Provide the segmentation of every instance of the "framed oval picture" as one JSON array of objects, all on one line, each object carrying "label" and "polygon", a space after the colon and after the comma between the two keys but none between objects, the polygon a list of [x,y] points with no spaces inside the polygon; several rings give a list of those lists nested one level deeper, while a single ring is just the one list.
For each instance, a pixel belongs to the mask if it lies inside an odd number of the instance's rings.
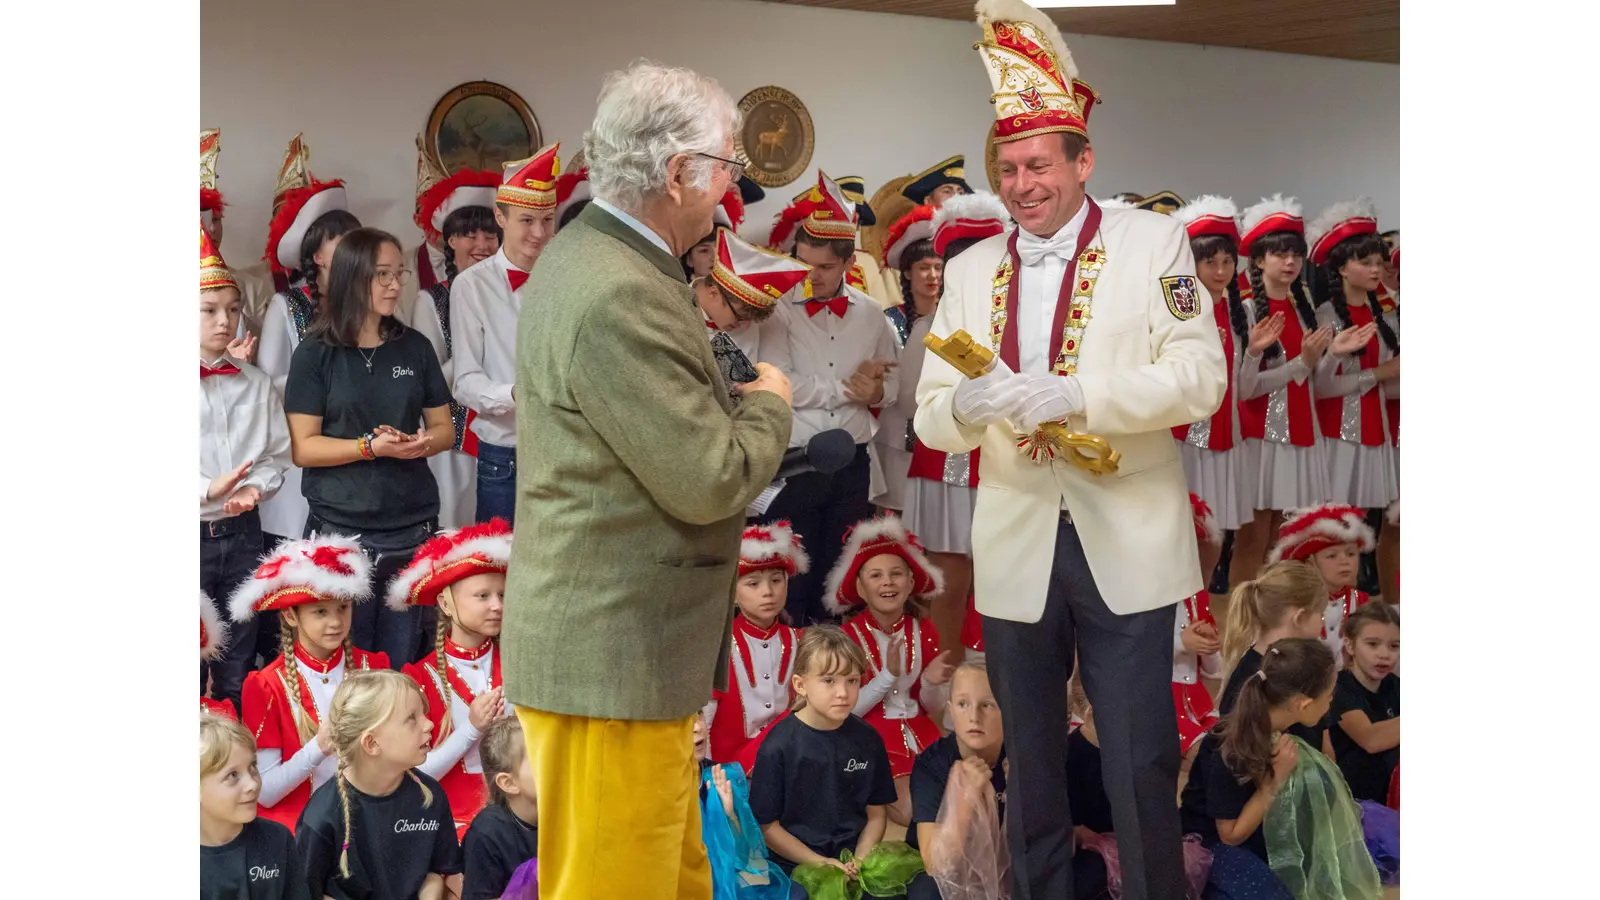
[{"label": "framed oval picture", "polygon": [[449,174],[468,168],[499,172],[505,162],[527,158],[543,145],[538,123],[527,103],[514,91],[494,82],[474,81],[454,87],[438,101],[430,114],[425,135],[427,148],[441,168]]},{"label": "framed oval picture", "polygon": [[746,172],[753,181],[764,187],[779,187],[796,181],[809,167],[814,147],[814,126],[808,110],[792,92],[776,86],[765,86],[750,91],[738,103],[744,122],[735,140],[737,157],[748,162]]}]

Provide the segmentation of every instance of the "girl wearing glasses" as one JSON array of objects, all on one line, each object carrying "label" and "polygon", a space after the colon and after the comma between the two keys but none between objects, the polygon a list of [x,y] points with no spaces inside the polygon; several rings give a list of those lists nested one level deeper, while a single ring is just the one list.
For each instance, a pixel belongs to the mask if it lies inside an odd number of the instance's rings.
[{"label": "girl wearing glasses", "polygon": [[[436,529],[440,506],[438,486],[425,458],[450,448],[454,441],[449,389],[434,349],[425,336],[401,323],[394,315],[406,276],[401,248],[395,236],[373,228],[360,228],[344,236],[332,258],[323,309],[292,356],[285,393],[293,459],[304,471],[302,488],[310,509],[304,534],[355,533],[364,552],[373,559],[372,583],[384,586]],[[424,650],[424,610],[413,608],[395,611],[375,602],[354,610],[351,641],[361,649],[385,653],[395,670],[416,660]]]}]

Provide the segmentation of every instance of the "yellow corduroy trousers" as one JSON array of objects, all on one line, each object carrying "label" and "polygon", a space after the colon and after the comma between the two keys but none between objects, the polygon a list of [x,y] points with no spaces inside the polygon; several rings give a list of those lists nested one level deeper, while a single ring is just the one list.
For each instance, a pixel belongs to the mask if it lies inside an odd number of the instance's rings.
[{"label": "yellow corduroy trousers", "polygon": [[671,721],[635,721],[564,715],[514,705],[525,739],[537,785],[539,818],[538,876],[540,900],[711,900],[712,874],[702,837],[697,768],[693,754],[693,716]]}]

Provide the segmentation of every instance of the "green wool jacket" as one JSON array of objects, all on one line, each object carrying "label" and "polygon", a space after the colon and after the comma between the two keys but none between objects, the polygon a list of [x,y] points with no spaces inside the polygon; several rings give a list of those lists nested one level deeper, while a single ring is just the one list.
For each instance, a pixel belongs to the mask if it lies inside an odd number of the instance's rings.
[{"label": "green wool jacket", "polygon": [[772,481],[788,443],[792,412],[779,396],[753,393],[734,412],[681,263],[593,203],[549,242],[521,296],[516,389],[518,433],[516,524],[501,640],[505,697],[515,704],[555,713],[632,720],[666,720],[690,716],[726,685],[733,591],[745,508]]}]

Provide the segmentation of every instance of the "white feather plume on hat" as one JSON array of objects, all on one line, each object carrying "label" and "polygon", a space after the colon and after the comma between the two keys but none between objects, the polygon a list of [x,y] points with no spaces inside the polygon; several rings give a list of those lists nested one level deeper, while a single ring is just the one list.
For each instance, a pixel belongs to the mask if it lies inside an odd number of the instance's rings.
[{"label": "white feather plume on hat", "polygon": [[978,25],[1001,21],[1030,23],[1039,29],[1048,39],[1058,58],[1060,68],[1068,81],[1078,78],[1079,72],[1069,48],[1058,28],[1045,12],[1018,0],[978,0],[974,8]]},{"label": "white feather plume on hat", "polygon": [[1269,216],[1282,213],[1297,218],[1302,217],[1303,207],[1296,197],[1285,197],[1280,192],[1270,197],[1266,198],[1244,210],[1240,225],[1241,233],[1247,234]]},{"label": "white feather plume on hat", "polygon": [[203,590],[199,592],[200,604],[201,639],[200,656],[202,660],[215,660],[221,656],[227,644],[228,636],[228,627],[222,620],[212,599]]},{"label": "white feather plume on hat", "polygon": [[1232,199],[1214,195],[1202,195],[1174,211],[1171,216],[1181,224],[1186,225],[1203,217],[1212,216],[1234,219],[1238,217],[1237,207]]}]

